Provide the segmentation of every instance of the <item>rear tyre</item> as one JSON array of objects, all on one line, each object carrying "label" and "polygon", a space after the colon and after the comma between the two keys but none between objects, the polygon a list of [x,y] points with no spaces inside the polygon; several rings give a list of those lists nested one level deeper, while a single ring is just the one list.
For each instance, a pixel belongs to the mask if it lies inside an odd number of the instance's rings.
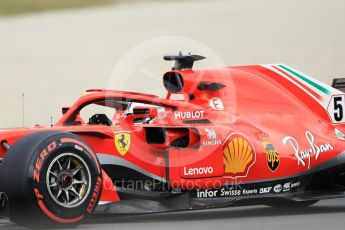
[{"label": "rear tyre", "polygon": [[9,199],[9,211],[11,221],[30,228],[64,228],[77,226],[87,219],[93,212],[100,198],[102,183],[101,171],[99,163],[96,156],[90,147],[80,138],[73,134],[54,131],[47,131],[29,135],[22,138],[12,147],[8,151],[2,163],[0,170],[2,190],[6,193]]}]

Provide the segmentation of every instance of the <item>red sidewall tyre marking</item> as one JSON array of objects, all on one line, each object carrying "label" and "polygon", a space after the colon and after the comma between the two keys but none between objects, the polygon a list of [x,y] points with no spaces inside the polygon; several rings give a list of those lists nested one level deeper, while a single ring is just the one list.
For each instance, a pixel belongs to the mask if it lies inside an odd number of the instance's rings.
[{"label": "red sidewall tyre marking", "polygon": [[64,219],[57,216],[52,213],[47,209],[42,200],[39,200],[38,203],[39,206],[44,213],[50,218],[60,223],[67,224],[69,224],[80,221],[84,218],[84,215],[81,216],[76,218],[70,219]]},{"label": "red sidewall tyre marking", "polygon": [[95,207],[97,203],[97,200],[99,196],[100,190],[101,192],[102,186],[101,188],[102,178],[100,177],[99,176],[96,182],[96,185],[92,195],[92,197],[89,204],[87,208],[87,212],[91,214]]}]

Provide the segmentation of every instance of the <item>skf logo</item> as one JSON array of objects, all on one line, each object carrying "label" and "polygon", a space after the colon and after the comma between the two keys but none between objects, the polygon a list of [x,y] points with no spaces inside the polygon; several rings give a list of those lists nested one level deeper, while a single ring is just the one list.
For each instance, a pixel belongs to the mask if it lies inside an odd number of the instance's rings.
[{"label": "skf logo", "polygon": [[226,141],[223,150],[225,170],[225,175],[233,177],[243,177],[247,176],[251,166],[253,165],[256,159],[255,152],[253,146],[245,138],[238,134],[234,134]]},{"label": "skf logo", "polygon": [[279,154],[276,150],[274,145],[268,142],[263,142],[263,145],[265,149],[266,153],[266,157],[268,166],[273,173],[279,166],[280,160]]},{"label": "skf logo", "polygon": [[115,145],[118,152],[123,156],[127,153],[130,147],[131,141],[131,134],[128,132],[120,132],[115,134]]}]

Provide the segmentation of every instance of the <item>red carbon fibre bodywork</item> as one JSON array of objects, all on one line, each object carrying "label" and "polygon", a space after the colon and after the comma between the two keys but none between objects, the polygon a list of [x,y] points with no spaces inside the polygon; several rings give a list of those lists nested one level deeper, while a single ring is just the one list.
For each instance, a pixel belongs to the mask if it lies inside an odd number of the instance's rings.
[{"label": "red carbon fibre bodywork", "polygon": [[[182,101],[170,100],[171,93],[165,98],[145,94],[107,90],[91,90],[81,97],[52,128],[37,127],[28,129],[0,130],[0,141],[5,141],[12,146],[20,138],[31,133],[46,130],[57,130],[75,133],[86,141],[102,159],[116,159],[132,166],[145,174],[162,181],[167,181],[175,189],[186,188],[192,189],[217,187],[231,183],[247,183],[291,177],[304,173],[334,158],[345,150],[345,142],[336,135],[335,129],[345,130],[343,124],[333,125],[327,110],[331,96],[341,92],[328,88],[283,65],[256,65],[203,70],[177,70],[171,71],[182,76],[184,86],[182,91],[177,92],[185,97]],[[133,118],[120,117],[120,122],[111,126],[99,125],[66,125],[67,121],[79,107],[89,102],[100,100],[105,98],[157,105],[165,108],[164,112],[157,113],[156,117],[146,124],[133,124]],[[109,176],[103,171],[104,181],[101,202],[112,202],[120,200]],[[115,145],[115,134],[125,132],[130,135],[130,143],[128,151],[122,155]],[[149,143],[147,131],[151,128],[164,128],[165,136],[164,143]],[[172,147],[171,142],[186,134],[190,140],[187,147]],[[215,83],[224,85],[223,89],[200,89],[200,83],[207,84]],[[0,157],[6,155],[5,150],[0,148]],[[110,163],[101,161],[102,165]]]}]

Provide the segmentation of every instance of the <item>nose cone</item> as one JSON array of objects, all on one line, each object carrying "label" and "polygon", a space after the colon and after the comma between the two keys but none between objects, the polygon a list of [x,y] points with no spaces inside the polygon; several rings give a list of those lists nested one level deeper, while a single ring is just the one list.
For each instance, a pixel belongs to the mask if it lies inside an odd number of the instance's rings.
[{"label": "nose cone", "polygon": [[[14,145],[16,141],[23,137],[32,133],[42,131],[46,129],[47,128],[38,127],[34,127],[36,128],[14,128],[0,129],[0,158],[3,158],[7,150],[5,149],[8,148],[10,146]],[[5,145],[4,147],[4,143],[6,143]],[[6,148],[6,144],[8,145]]]}]

